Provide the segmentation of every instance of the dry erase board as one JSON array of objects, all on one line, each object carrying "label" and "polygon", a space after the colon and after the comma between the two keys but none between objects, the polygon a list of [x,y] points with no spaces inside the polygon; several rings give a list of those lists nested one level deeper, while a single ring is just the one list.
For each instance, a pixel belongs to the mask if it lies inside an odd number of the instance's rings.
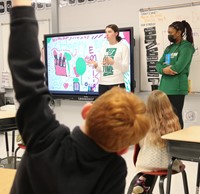
[{"label": "dry erase board", "polygon": [[191,6],[172,8],[168,9],[168,8],[156,10],[140,10],[139,14],[140,30],[140,73],[141,91],[150,91],[151,89],[152,80],[160,78],[155,68],[155,63],[159,60],[163,53],[165,48],[169,45],[168,37],[168,27],[172,22],[186,20],[191,26],[193,30],[195,51],[191,65],[189,78],[191,81],[191,92],[200,92],[200,83],[199,85],[200,79],[200,5],[191,5]]},{"label": "dry erase board", "polygon": [[[8,44],[10,32],[10,24],[8,23],[2,23],[1,26],[1,32],[2,36],[1,41],[2,39],[3,57],[3,71],[5,72],[10,71],[9,69],[8,62],[7,57],[8,59]],[[50,21],[48,20],[40,20],[38,21],[39,27],[39,33],[38,37],[40,46],[42,47],[42,42],[44,38],[44,34],[49,34],[50,30]]]}]

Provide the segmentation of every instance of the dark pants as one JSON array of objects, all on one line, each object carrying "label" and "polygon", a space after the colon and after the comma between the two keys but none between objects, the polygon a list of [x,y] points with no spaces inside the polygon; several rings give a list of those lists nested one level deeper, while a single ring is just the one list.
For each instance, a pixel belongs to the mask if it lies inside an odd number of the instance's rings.
[{"label": "dark pants", "polygon": [[185,95],[168,95],[168,97],[173,107],[175,112],[177,115],[178,116],[181,127],[183,130],[184,124],[182,116],[182,112],[184,104]]},{"label": "dark pants", "polygon": [[119,84],[111,85],[103,85],[99,84],[99,97],[101,95],[112,88],[116,86],[121,88],[125,88],[125,84],[123,83]]}]

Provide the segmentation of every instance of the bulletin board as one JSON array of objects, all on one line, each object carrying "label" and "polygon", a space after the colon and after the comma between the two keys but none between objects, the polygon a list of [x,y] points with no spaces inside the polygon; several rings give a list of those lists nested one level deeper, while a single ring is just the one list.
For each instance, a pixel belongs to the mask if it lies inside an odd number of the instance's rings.
[{"label": "bulletin board", "polygon": [[[2,42],[3,54],[2,53],[3,59],[3,74],[10,76],[9,73],[10,72],[8,64],[8,44],[10,32],[10,24],[8,23],[2,23],[1,25],[1,29],[2,39],[1,37]],[[44,38],[44,34],[49,34],[50,32],[50,21],[48,20],[38,20],[39,29],[39,33],[38,38],[41,49],[42,47],[42,42]],[[10,84],[13,82],[9,81]],[[12,85],[8,86],[11,87],[12,87]],[[10,79],[9,77],[8,79]]]},{"label": "bulletin board", "polygon": [[191,91],[195,93],[199,93],[200,91],[200,38],[200,5],[188,4],[190,5],[175,6],[158,9],[141,9],[139,13],[140,37],[140,83],[141,91],[150,91],[152,82],[160,79],[160,75],[156,72],[156,63],[161,57],[163,53],[165,48],[170,44],[167,37],[168,35],[168,26],[175,21],[180,21],[185,20],[191,25],[193,32],[195,52],[192,61],[190,69],[189,79],[191,83]]}]

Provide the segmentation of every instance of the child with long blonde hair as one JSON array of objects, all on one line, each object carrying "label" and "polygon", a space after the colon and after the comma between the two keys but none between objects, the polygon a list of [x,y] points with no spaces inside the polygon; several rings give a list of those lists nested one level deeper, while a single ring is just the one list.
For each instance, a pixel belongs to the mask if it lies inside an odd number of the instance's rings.
[{"label": "child with long blonde hair", "polygon": [[[151,127],[144,139],[140,141],[139,146],[140,146],[140,150],[137,157],[136,168],[137,172],[158,171],[167,169],[170,158],[169,154],[167,150],[166,141],[160,137],[166,134],[180,130],[181,128],[178,118],[174,112],[171,104],[167,96],[164,92],[157,90],[152,91],[147,100],[147,113],[150,119]],[[147,185],[148,179],[148,175],[142,175],[136,182],[133,191],[134,194],[143,193],[149,189],[150,185]],[[185,168],[182,162],[178,160],[176,160],[173,166],[173,170],[178,171],[178,172]],[[146,179],[146,184],[145,182]]]}]

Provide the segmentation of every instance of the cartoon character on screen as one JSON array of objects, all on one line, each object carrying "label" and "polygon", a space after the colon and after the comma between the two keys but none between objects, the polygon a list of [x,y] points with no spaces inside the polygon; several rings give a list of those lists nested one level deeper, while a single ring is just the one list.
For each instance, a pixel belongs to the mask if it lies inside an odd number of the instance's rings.
[{"label": "cartoon character on screen", "polygon": [[94,92],[98,85],[99,79],[99,72],[96,71],[94,66],[90,64],[90,61],[94,61],[94,60],[96,61],[97,59],[96,54],[92,53],[92,55],[87,55],[85,58],[85,62],[87,66],[88,70],[86,71],[88,71],[88,75],[87,82],[84,84],[88,86],[88,92]]},{"label": "cartoon character on screen", "polygon": [[[75,60],[75,65],[69,63],[72,59],[72,55],[74,59],[74,57],[76,57],[69,53],[70,52],[58,53],[55,49],[53,52],[55,69],[56,75],[61,76],[63,76],[74,79],[73,80],[73,90],[76,91],[80,91],[80,87],[86,84],[84,81],[83,77],[86,72],[86,64],[85,60],[81,57],[79,57],[76,59]],[[69,85],[69,83],[64,83],[64,88],[66,89]],[[93,86],[88,89],[89,91],[94,90]]]},{"label": "cartoon character on screen", "polygon": [[[56,71],[56,75],[65,76],[70,77],[70,74],[72,74],[69,61],[72,59],[72,55],[70,53],[66,52],[63,53],[65,54],[60,53],[58,57],[58,54],[55,49],[53,52],[54,58],[54,62]],[[74,73],[76,74],[75,70]]]},{"label": "cartoon character on screen", "polygon": [[63,57],[61,52],[59,55],[59,57],[57,51],[55,50],[53,51],[54,61],[56,75],[65,76],[67,76],[66,65],[66,60],[65,62],[66,58],[64,54]]},{"label": "cartoon character on screen", "polygon": [[81,57],[78,57],[76,60],[74,70],[75,76],[76,74],[76,80],[78,80],[74,83],[76,87],[74,87],[74,91],[77,91],[77,85],[78,87],[78,88],[86,86],[88,84],[84,81],[84,77],[87,76],[86,73],[87,72],[86,69],[86,64],[85,60]]}]

